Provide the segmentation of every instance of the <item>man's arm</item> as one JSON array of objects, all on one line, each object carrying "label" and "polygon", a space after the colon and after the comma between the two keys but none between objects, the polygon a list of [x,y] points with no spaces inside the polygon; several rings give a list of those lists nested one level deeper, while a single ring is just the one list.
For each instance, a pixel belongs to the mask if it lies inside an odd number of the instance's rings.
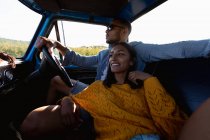
[{"label": "man's arm", "polygon": [[185,41],[168,44],[164,44],[160,45],[156,44],[145,44],[141,42],[131,42],[130,44],[137,50],[138,56],[140,56],[143,61],[148,62],[163,60],[177,58],[183,58],[202,57],[208,57],[210,54],[210,40],[201,40],[197,41]]},{"label": "man's arm", "polygon": [[41,51],[43,46],[45,46],[47,47],[49,52],[52,53],[52,48],[56,48],[64,57],[63,65],[65,66],[67,65],[74,64],[78,66],[86,67],[90,67],[96,65],[97,65],[98,61],[98,55],[94,56],[82,56],[78,54],[73,51],[70,51],[67,47],[63,46],[60,42],[49,39],[41,36],[37,38],[36,45],[37,49]]}]

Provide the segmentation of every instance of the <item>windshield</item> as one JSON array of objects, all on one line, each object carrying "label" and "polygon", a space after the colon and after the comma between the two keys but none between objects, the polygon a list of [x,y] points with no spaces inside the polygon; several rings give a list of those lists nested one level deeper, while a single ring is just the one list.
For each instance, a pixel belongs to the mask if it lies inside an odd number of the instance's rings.
[{"label": "windshield", "polygon": [[5,52],[14,56],[17,58],[19,58],[23,57],[33,36],[38,25],[42,17],[42,16],[31,10],[25,6],[17,0],[10,0],[6,1],[2,0],[0,2],[0,17],[1,21],[0,28],[0,52]]},{"label": "windshield", "polygon": [[[132,27],[133,29],[129,38],[129,41],[141,41],[145,43],[150,43],[161,44],[175,42],[185,40],[196,40],[205,39],[209,38],[210,34],[209,30],[210,20],[210,9],[208,6],[208,0],[202,0],[200,3],[196,0],[169,0],[144,15],[132,23]],[[41,19],[41,15],[38,14],[28,8],[18,1],[14,0],[5,1],[1,0],[0,3],[0,16],[1,20],[0,29],[0,51],[6,52],[16,57],[23,57],[29,44]],[[97,42],[101,41],[100,45],[107,46],[105,39],[105,27],[100,32],[104,33],[98,39],[99,35],[94,35],[94,32],[99,32],[99,30],[91,30],[91,34],[86,37],[71,37],[72,45],[77,46],[81,46],[81,40],[88,39],[88,41],[94,44],[88,44],[88,46],[94,45],[96,41]],[[78,26],[73,28],[75,32],[80,32],[83,34],[89,32],[81,28],[82,26],[78,24]],[[68,29],[64,34],[67,34]],[[65,22],[64,24],[65,28],[66,26]],[[66,42],[68,46],[68,42],[66,41]]]}]

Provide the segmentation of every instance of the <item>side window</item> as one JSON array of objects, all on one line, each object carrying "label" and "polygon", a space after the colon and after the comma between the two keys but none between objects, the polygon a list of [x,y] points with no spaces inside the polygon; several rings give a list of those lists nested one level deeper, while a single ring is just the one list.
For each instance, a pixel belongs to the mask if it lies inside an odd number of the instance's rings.
[{"label": "side window", "polygon": [[5,52],[16,57],[16,58],[20,58],[24,56],[25,53],[39,23],[42,17],[42,16],[36,13],[25,6],[17,0],[13,0],[5,1],[1,0],[0,3],[0,17],[1,21],[0,28],[0,52]]},{"label": "side window", "polygon": [[208,4],[209,0],[202,0],[202,2],[194,0],[169,0],[155,8],[133,22],[132,23],[132,30],[129,41],[141,41],[145,43],[156,44],[165,44],[169,43],[182,41],[187,40],[198,40],[209,39],[210,35],[209,27],[210,23],[210,9]]},{"label": "side window", "polygon": [[[105,39],[105,33],[106,27],[104,26],[90,24],[84,23],[75,22],[67,21],[62,21],[60,20],[56,23],[58,23],[59,37],[56,36],[56,31],[55,24],[50,33],[49,38],[56,40],[58,40],[58,38],[60,38],[60,42],[71,50],[73,50],[81,55],[89,56],[94,55],[95,55],[100,51],[103,49],[105,49],[107,46]],[[57,52],[57,56],[59,56],[58,54]]]}]

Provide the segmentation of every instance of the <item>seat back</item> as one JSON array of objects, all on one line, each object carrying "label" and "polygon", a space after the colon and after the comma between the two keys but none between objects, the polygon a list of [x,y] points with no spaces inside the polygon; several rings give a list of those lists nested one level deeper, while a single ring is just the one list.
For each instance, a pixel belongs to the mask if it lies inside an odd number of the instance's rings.
[{"label": "seat back", "polygon": [[210,97],[210,58],[191,58],[187,59],[177,59],[167,60],[156,62],[146,64],[145,72],[148,72],[152,74],[157,77],[168,92],[174,97],[176,101],[184,111],[190,115],[201,103],[209,97]]}]

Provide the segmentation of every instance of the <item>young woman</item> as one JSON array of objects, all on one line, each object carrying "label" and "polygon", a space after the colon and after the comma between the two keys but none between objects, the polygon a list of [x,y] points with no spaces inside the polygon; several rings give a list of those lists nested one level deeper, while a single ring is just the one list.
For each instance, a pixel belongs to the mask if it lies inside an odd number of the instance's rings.
[{"label": "young woman", "polygon": [[148,135],[150,136],[157,135],[168,140],[176,140],[183,125],[187,117],[179,108],[172,97],[167,93],[158,80],[158,79],[147,73],[139,71],[134,71],[136,62],[136,55],[134,51],[127,43],[122,42],[114,45],[110,52],[109,61],[109,67],[107,76],[104,81],[98,80],[93,83],[80,93],[76,95],[65,96],[61,101],[61,105],[42,107],[31,112],[22,124],[22,133],[34,136],[55,132],[61,132],[67,128],[77,128],[81,122],[81,118],[84,118],[83,113],[84,111],[89,112],[93,119],[97,140],[102,140],[106,139],[113,140],[120,140],[118,139],[128,140],[134,137]]}]

